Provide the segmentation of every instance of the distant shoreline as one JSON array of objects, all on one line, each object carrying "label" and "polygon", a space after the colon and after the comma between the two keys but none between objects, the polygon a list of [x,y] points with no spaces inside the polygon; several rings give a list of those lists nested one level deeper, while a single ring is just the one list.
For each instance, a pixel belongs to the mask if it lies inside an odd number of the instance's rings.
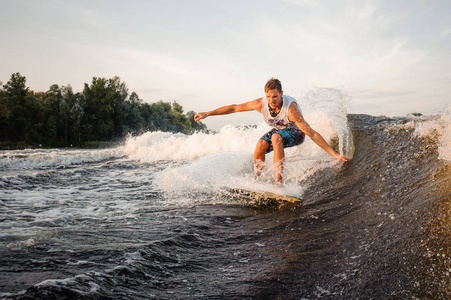
[{"label": "distant shoreline", "polygon": [[96,141],[84,142],[80,144],[75,145],[71,144],[72,145],[62,144],[51,144],[47,145],[37,144],[39,145],[33,144],[29,144],[22,141],[18,142],[0,142],[0,151],[24,150],[27,149],[100,149],[113,148],[119,146],[124,143],[123,139],[122,141]]}]

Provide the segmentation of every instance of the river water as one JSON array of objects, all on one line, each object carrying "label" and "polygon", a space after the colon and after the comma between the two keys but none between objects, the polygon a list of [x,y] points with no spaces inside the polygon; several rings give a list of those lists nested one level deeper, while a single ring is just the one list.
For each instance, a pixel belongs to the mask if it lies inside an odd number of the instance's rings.
[{"label": "river water", "polygon": [[[328,113],[320,112],[310,114],[311,124],[346,155],[353,156],[353,160],[345,164],[335,161],[309,140],[299,147],[288,149],[284,187],[272,187],[272,156],[268,155],[265,175],[257,181],[253,179],[252,153],[256,141],[267,129],[263,124],[250,127],[225,127],[219,133],[186,135],[156,132],[130,138],[117,148],[97,150],[76,150],[66,149],[1,151],[0,157],[0,298],[8,299],[449,299],[451,295],[451,171],[450,118],[448,109],[432,117],[414,116],[392,118]],[[263,190],[302,197],[303,205],[296,207],[263,206],[231,193],[232,188]]]}]

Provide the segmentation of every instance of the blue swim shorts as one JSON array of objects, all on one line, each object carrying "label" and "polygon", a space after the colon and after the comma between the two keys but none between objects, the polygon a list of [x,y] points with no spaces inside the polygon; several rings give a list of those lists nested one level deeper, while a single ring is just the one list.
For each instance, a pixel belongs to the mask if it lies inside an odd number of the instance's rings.
[{"label": "blue swim shorts", "polygon": [[272,135],[276,133],[280,135],[282,137],[283,141],[283,147],[285,148],[294,146],[302,144],[305,138],[305,135],[300,129],[296,128],[287,128],[281,130],[273,129],[264,135],[260,138],[268,142],[269,144],[269,149],[265,152],[268,153],[272,151],[273,151],[273,146],[271,140]]}]

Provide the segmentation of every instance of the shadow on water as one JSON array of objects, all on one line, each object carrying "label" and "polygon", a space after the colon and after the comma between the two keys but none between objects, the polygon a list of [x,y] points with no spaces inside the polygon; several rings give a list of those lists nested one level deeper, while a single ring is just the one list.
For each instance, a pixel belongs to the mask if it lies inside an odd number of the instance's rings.
[{"label": "shadow on water", "polygon": [[280,299],[315,298],[347,299],[354,298],[402,298],[447,299],[451,296],[450,197],[451,193],[449,165],[438,159],[437,146],[433,141],[415,137],[412,129],[396,121],[366,116],[351,116],[350,122],[353,126],[357,149],[353,161],[338,170],[325,170],[311,177],[313,187],[305,193],[305,203],[294,219],[290,220],[283,214],[283,225],[271,228],[271,244],[266,246],[268,262],[276,262],[272,272],[263,276],[261,281],[253,285],[251,295],[256,298],[267,296]]}]

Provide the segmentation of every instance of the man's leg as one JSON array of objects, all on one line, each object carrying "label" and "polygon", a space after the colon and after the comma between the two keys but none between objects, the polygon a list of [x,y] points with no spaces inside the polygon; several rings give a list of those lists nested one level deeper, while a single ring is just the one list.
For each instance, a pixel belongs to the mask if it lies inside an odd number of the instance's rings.
[{"label": "man's leg", "polygon": [[260,176],[265,162],[265,154],[266,152],[269,148],[269,144],[266,140],[260,139],[257,143],[254,153],[254,171],[255,177],[256,177]]},{"label": "man's leg", "polygon": [[275,179],[275,183],[278,184],[282,183],[282,177],[284,158],[285,157],[283,145],[283,138],[278,134],[276,133],[272,135],[271,140],[274,151],[274,163]]}]

